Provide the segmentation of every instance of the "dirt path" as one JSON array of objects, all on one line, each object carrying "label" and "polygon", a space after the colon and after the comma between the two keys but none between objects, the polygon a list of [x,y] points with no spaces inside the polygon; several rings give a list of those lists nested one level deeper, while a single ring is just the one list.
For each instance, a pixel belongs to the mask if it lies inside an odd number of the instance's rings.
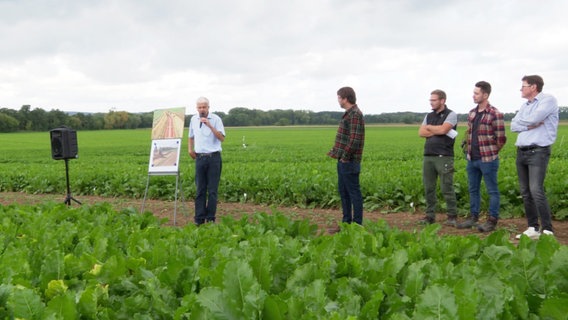
[{"label": "dirt path", "polygon": [[[238,218],[246,214],[252,214],[256,212],[265,212],[270,213],[277,211],[287,214],[296,219],[308,219],[319,226],[321,231],[327,233],[329,229],[335,227],[342,214],[336,209],[307,209],[291,207],[275,207],[245,203],[218,203],[218,217],[229,215]],[[367,220],[376,221],[380,219],[385,220],[390,226],[407,231],[411,231],[421,228],[415,223],[422,217],[422,213],[393,213],[383,214],[379,212],[365,212],[363,217]],[[66,196],[49,194],[34,195],[22,193],[2,192],[0,196],[0,204],[7,205],[14,203],[23,204],[36,204],[48,201],[63,202]],[[126,198],[111,198],[91,196],[75,196],[82,204],[91,205],[102,202],[107,202],[112,204],[114,208],[119,209],[130,207],[140,210],[142,206],[142,200]],[[147,200],[144,205],[144,210],[152,212],[156,216],[169,219],[167,225],[173,225],[174,213],[174,201]],[[184,203],[178,202],[176,218],[176,226],[182,226],[193,222],[193,202],[188,201]],[[512,234],[512,241],[514,241],[514,235],[526,229],[526,219],[522,218],[500,219],[498,228],[505,229]],[[568,245],[568,221],[552,221],[555,229],[555,236],[561,244]],[[439,234],[465,235],[476,234],[480,236],[486,235],[473,230],[461,230],[443,225]],[[446,219],[444,215],[438,215],[440,222]],[[73,206],[79,205],[72,202]]]}]

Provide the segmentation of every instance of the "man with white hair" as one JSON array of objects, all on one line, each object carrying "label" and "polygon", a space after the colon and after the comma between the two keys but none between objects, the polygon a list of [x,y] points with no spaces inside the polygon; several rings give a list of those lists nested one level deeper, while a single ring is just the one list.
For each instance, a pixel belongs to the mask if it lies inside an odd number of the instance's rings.
[{"label": "man with white hair", "polygon": [[197,226],[207,222],[215,222],[215,217],[217,204],[218,190],[222,167],[222,162],[221,153],[222,149],[221,144],[225,139],[225,133],[224,126],[220,117],[209,112],[209,100],[203,96],[197,99],[196,106],[198,113],[192,116],[189,126],[189,130],[188,151],[191,158],[195,160],[195,179],[196,187],[195,210],[195,222]]}]

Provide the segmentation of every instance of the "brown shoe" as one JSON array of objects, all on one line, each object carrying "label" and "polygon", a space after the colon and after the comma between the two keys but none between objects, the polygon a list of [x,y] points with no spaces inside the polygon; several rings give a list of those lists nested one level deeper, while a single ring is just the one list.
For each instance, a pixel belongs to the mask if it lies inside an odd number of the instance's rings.
[{"label": "brown shoe", "polygon": [[481,232],[490,232],[495,230],[498,220],[497,218],[490,216],[484,224],[478,226],[478,230]]},{"label": "brown shoe", "polygon": [[469,229],[473,227],[477,227],[478,225],[478,217],[476,216],[470,216],[463,222],[458,224],[457,227],[459,229]]}]

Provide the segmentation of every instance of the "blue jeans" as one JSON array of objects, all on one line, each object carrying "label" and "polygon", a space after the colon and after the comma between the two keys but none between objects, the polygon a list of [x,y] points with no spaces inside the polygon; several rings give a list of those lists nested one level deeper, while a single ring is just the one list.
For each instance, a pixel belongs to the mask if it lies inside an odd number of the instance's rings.
[{"label": "blue jeans", "polygon": [[470,212],[472,216],[478,217],[480,212],[481,193],[480,192],[481,179],[483,177],[489,198],[489,215],[497,219],[499,218],[500,199],[500,195],[498,187],[498,178],[499,159],[496,159],[490,162],[483,162],[480,160],[473,160],[467,162],[468,183],[470,199]]},{"label": "blue jeans", "polygon": [[195,175],[196,190],[195,207],[195,223],[199,225],[206,222],[211,222],[215,221],[215,217],[217,205],[218,191],[222,167],[221,153],[216,153],[209,156],[199,156],[196,158]]},{"label": "blue jeans", "polygon": [[551,152],[550,147],[540,147],[530,150],[523,151],[518,148],[517,155],[516,164],[520,188],[520,192],[524,202],[525,213],[529,227],[535,227],[536,230],[539,230],[539,216],[542,226],[541,230],[547,230],[552,231],[551,210],[544,189],[544,181]]},{"label": "blue jeans", "polygon": [[359,181],[359,177],[361,168],[361,164],[357,162],[345,162],[338,161],[337,165],[338,181],[338,188],[341,199],[343,217],[341,222],[350,223],[354,222],[361,225],[363,220],[363,200]]}]

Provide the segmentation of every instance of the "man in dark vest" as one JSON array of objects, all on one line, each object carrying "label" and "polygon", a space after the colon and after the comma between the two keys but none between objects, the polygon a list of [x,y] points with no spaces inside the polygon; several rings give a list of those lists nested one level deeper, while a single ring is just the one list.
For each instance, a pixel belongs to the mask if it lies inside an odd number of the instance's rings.
[{"label": "man in dark vest", "polygon": [[426,115],[422,124],[419,129],[419,136],[426,139],[424,150],[423,171],[423,182],[425,190],[425,196],[427,205],[426,210],[426,216],[418,222],[421,224],[431,224],[435,222],[435,215],[437,199],[436,190],[437,181],[439,176],[442,193],[446,202],[448,219],[443,223],[446,225],[457,226],[457,202],[453,184],[454,164],[454,144],[457,133],[457,114],[446,107],[446,95],[444,91],[440,90],[435,90],[431,92],[430,103],[433,112]]}]

